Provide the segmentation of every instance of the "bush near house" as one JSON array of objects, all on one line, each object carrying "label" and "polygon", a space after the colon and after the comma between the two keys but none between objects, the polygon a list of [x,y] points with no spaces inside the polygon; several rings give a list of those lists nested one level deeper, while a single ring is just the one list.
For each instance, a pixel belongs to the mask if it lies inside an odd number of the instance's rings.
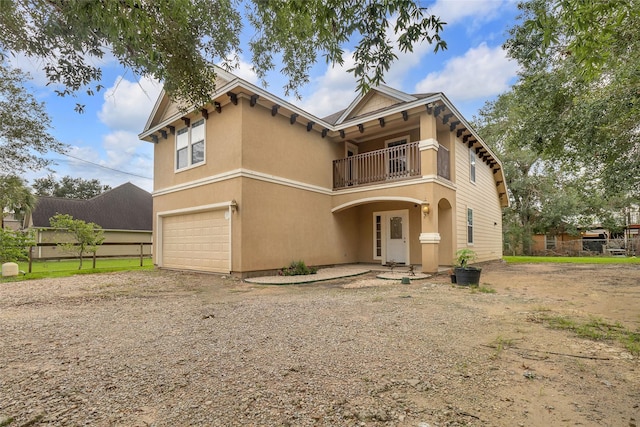
[{"label": "bush near house", "polygon": [[305,275],[312,274],[316,274],[318,268],[314,267],[307,267],[304,261],[292,261],[288,267],[285,267],[279,271],[279,275],[288,276]]}]

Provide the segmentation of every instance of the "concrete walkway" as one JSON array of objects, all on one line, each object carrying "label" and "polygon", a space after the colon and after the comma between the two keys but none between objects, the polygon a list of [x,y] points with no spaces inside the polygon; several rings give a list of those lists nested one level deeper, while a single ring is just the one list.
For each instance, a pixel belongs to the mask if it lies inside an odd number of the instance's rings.
[{"label": "concrete walkway", "polygon": [[420,266],[416,266],[414,276],[410,276],[408,267],[397,267],[391,272],[389,268],[381,265],[365,264],[355,265],[350,265],[331,267],[319,269],[317,273],[312,275],[282,276],[277,275],[249,278],[243,280],[248,283],[277,285],[298,284],[310,283],[362,275],[374,271],[379,272],[376,278],[401,281],[403,277],[407,277],[411,280],[425,279],[432,276],[428,274],[420,273]]}]

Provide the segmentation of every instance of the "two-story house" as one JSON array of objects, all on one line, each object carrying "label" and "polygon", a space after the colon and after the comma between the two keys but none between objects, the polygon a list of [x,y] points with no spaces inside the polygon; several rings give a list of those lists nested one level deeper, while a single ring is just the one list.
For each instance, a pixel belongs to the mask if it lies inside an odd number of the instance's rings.
[{"label": "two-story house", "polygon": [[161,93],[140,138],[154,143],[154,261],[159,267],[236,274],[246,276],[278,269],[297,259],[312,265],[331,265],[353,263],[390,263],[421,265],[424,272],[436,272],[439,265],[450,265],[457,249],[471,247],[477,252],[479,262],[502,257],[501,207],[508,205],[501,162],[442,93],[410,95],[382,85],[355,99],[347,109],[321,119],[221,69],[211,103],[186,113]]}]

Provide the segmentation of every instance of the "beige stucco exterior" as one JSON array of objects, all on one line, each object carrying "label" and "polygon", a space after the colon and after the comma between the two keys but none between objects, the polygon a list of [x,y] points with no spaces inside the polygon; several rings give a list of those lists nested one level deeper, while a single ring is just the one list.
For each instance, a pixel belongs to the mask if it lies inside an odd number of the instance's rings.
[{"label": "beige stucco exterior", "polygon": [[[388,229],[391,225],[375,225],[383,219],[403,223],[403,249],[395,249],[401,258],[407,252],[405,263],[420,264],[424,271],[433,272],[441,265],[450,265],[457,249],[467,246],[466,209],[474,208],[474,242],[470,247],[477,251],[480,261],[501,258],[501,206],[507,202],[498,192],[505,192],[500,163],[490,151],[491,162],[476,161],[476,183],[469,182],[469,149],[463,135],[472,135],[474,147],[485,147],[476,135],[443,122],[443,115],[458,113],[440,93],[425,102],[405,94],[394,102],[395,91],[389,90],[363,97],[345,112],[343,122],[333,124],[314,117],[244,81],[224,74],[225,90],[213,97],[211,104],[190,113],[178,113],[163,100],[159,101],[140,138],[157,141],[154,146],[154,263],[163,268],[163,222],[167,217],[220,209],[229,221],[229,257],[228,268],[210,270],[248,275],[281,268],[295,260],[303,260],[310,265],[388,262],[375,254],[391,247],[376,232],[376,227]],[[390,180],[338,189],[334,187],[334,161],[346,157],[347,147],[355,147],[359,154],[383,152],[389,141],[399,140],[419,144],[420,174],[407,179]],[[176,171],[176,133],[188,123],[193,123],[206,116],[205,157],[204,162]],[[446,179],[438,175],[438,149],[449,149],[450,177]],[[203,269],[185,264],[183,269]],[[433,111],[432,105],[440,106],[441,111]],[[423,207],[429,206],[429,214],[424,214]]]}]

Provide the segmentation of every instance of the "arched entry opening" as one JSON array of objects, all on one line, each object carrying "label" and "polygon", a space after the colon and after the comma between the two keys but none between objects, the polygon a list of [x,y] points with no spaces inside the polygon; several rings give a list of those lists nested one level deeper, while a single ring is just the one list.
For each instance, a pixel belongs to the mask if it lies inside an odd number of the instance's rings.
[{"label": "arched entry opening", "polygon": [[454,235],[453,209],[449,201],[443,198],[438,203],[438,232],[440,236],[440,241],[438,247],[438,254],[439,264],[446,266],[451,265],[455,254],[454,251],[455,246]]},{"label": "arched entry opening", "polygon": [[421,248],[420,239],[422,215],[421,206],[422,200],[406,197],[369,197],[346,202],[333,209],[334,218],[343,231],[345,245],[350,248],[349,253],[354,255],[351,262],[372,263],[387,265],[391,263],[401,265],[416,265],[421,264]]}]

